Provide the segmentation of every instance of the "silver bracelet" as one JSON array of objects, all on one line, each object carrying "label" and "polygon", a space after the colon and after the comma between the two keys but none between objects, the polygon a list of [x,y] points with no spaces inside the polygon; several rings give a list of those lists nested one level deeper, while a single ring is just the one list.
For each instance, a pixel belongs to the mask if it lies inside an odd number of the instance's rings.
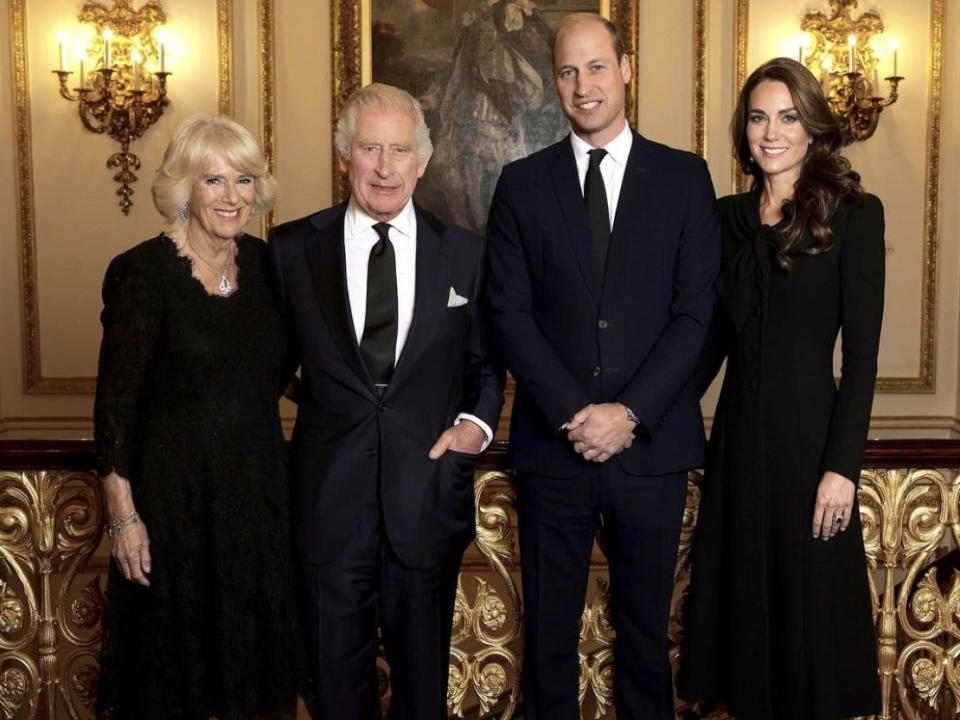
[{"label": "silver bracelet", "polygon": [[138,514],[135,510],[128,515],[115,520],[111,521],[108,528],[108,534],[111,539],[119,536],[126,527],[138,523],[140,519]]}]

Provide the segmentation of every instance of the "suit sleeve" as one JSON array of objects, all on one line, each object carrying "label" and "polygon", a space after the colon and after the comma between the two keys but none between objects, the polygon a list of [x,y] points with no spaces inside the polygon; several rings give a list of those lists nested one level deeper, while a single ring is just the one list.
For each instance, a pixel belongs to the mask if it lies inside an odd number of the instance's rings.
[{"label": "suit sleeve", "polygon": [[839,386],[833,409],[826,450],[823,461],[823,470],[836,472],[858,484],[869,425],[875,384],[884,300],[885,255],[883,206],[875,196],[867,196],[863,206],[851,217],[843,243],[840,260],[842,351],[842,366]]},{"label": "suit sleeve", "polygon": [[488,250],[487,307],[494,341],[507,366],[542,413],[551,427],[558,431],[577,412],[590,403],[588,395],[563,364],[553,347],[541,331],[533,315],[533,296],[531,276],[518,219],[518,211],[512,204],[521,194],[511,186],[508,177],[504,172],[499,181],[493,198],[487,226]]},{"label": "suit sleeve", "polygon": [[266,276],[271,295],[286,328],[286,344],[278,394],[282,394],[292,379],[300,364],[300,354],[296,339],[296,334],[287,300],[283,265],[279,248],[278,233],[275,227],[269,232],[266,256]]},{"label": "suit sleeve", "polygon": [[648,434],[654,435],[684,388],[693,380],[709,336],[715,305],[715,281],[720,267],[721,229],[712,182],[705,163],[699,160],[690,180],[685,211],[686,216],[677,252],[669,323],[635,374],[617,399],[636,413]]},{"label": "suit sleeve", "polygon": [[478,259],[475,282],[476,296],[471,305],[470,327],[467,342],[463,389],[463,401],[460,413],[475,416],[481,420],[495,433],[503,403],[503,393],[505,382],[505,370],[499,358],[492,350],[489,340],[489,331],[484,310],[485,253],[481,252]]}]

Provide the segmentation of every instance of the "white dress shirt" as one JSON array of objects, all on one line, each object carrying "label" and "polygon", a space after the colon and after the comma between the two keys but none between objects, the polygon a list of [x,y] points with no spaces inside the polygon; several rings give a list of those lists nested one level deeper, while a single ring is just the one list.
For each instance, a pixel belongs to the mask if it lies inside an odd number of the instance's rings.
[{"label": "white dress shirt", "polygon": [[[600,164],[600,171],[603,179],[607,197],[611,232],[613,227],[625,169],[633,142],[633,134],[629,124],[625,122],[623,130],[609,143],[602,148],[608,152]],[[583,192],[589,164],[589,151],[594,148],[572,131],[570,136],[577,167],[581,191]]]},{"label": "white dress shirt", "polygon": [[[380,239],[374,227],[379,221],[364,213],[351,198],[344,218],[344,243],[348,299],[357,342],[361,343],[366,317],[367,280],[370,251]],[[388,237],[393,247],[396,261],[398,316],[398,325],[395,360],[399,359],[413,320],[416,280],[416,256],[417,222],[412,200],[389,223]],[[490,427],[476,416],[462,412],[453,423],[457,424],[464,419],[469,419],[482,429],[486,437],[483,449],[493,440],[493,433]]]}]

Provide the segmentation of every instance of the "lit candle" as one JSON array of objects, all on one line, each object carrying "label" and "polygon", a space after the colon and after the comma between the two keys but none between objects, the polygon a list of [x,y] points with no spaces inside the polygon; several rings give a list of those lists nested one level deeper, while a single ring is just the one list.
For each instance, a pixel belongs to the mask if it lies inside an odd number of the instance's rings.
[{"label": "lit candle", "polygon": [[104,44],[105,49],[104,62],[106,68],[110,68],[110,48],[111,40],[113,36],[113,32],[109,29],[105,29],[103,32]]},{"label": "lit candle", "polygon": [[898,52],[899,44],[897,40],[895,40],[891,43],[893,51],[893,76],[898,76]]},{"label": "lit candle", "polygon": [[57,38],[59,46],[59,71],[64,71],[65,60],[64,49],[64,43],[66,39],[65,34],[61,32],[57,34]]},{"label": "lit candle", "polygon": [[876,63],[874,66],[874,97],[880,97],[880,89],[878,69]]},{"label": "lit candle", "polygon": [[165,44],[161,42],[160,47],[160,71],[165,73]]},{"label": "lit candle", "polygon": [[134,90],[138,92],[141,88],[140,79],[140,69],[141,57],[138,51],[135,48],[131,53],[131,58],[133,66],[134,86]]},{"label": "lit candle", "polygon": [[804,57],[804,48],[801,44],[799,47],[798,45],[798,62],[803,65]]},{"label": "lit candle", "polygon": [[823,73],[822,81],[823,87],[823,92],[826,97],[829,97],[831,76],[830,72],[832,68],[833,61],[832,56],[828,55],[821,61],[821,66]]},{"label": "lit candle", "polygon": [[80,84],[79,86],[81,90],[84,89],[85,78],[84,73],[84,61],[81,56],[79,66],[79,74]]},{"label": "lit candle", "polygon": [[848,38],[849,58],[849,72],[851,73],[855,72],[855,50],[857,39],[855,35],[851,34]]}]

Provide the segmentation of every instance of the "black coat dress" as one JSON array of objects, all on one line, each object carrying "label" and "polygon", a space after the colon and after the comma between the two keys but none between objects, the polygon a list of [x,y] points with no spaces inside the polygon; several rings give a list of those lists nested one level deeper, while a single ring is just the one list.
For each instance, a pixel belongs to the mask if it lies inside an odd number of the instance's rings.
[{"label": "black coat dress", "polygon": [[161,235],[131,249],[111,261],[104,280],[103,341],[101,347],[95,414],[95,430],[101,476],[114,471],[129,480],[135,504],[149,534],[152,568],[149,588],[126,581],[112,563],[107,599],[97,717],[109,720],[241,720],[278,718],[294,708],[300,656],[289,522],[289,502],[277,398],[285,340],[283,326],[268,293],[262,269],[265,244],[252,237],[238,237],[238,290],[229,297],[210,296],[193,276],[190,260],[179,255],[173,241]]},{"label": "black coat dress", "polygon": [[[843,200],[829,223],[835,234],[835,247],[819,255],[795,253],[790,271],[780,270],[774,255],[780,228],[760,225],[759,193],[753,192],[721,199],[725,264],[719,280],[718,346],[727,357],[727,368],[709,444],[685,621],[685,640],[679,690],[683,698],[724,702],[734,716],[748,720],[830,720],[874,713],[880,709],[876,651],[859,509],[856,503],[848,530],[827,542],[812,537],[812,521],[818,483],[828,469],[858,482],[872,405],[884,295],[884,222],[881,202],[870,194],[861,202]],[[839,386],[835,384],[832,360],[837,334],[842,328],[842,371]]]}]

